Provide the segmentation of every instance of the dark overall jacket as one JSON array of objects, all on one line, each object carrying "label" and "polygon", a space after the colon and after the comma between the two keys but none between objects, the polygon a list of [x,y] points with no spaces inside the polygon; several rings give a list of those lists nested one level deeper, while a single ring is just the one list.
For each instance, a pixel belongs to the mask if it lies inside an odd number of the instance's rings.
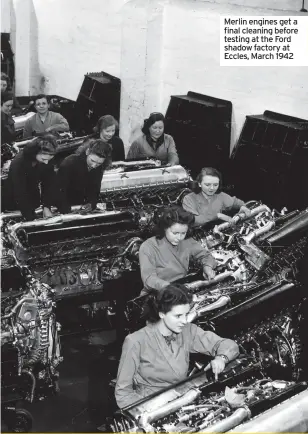
[{"label": "dark overall jacket", "polygon": [[72,205],[81,205],[91,203],[94,210],[98,201],[103,174],[106,166],[106,159],[103,165],[91,170],[88,169],[86,153],[79,154],[72,154],[65,158],[60,165],[57,175],[58,199],[58,208],[61,213],[70,213]]},{"label": "dark overall jacket", "polygon": [[4,195],[4,208],[11,209],[19,209],[26,220],[32,220],[36,218],[35,209],[42,205],[48,207],[52,206],[53,193],[53,189],[55,185],[55,178],[54,167],[52,163],[46,164],[37,162],[35,158],[36,153],[33,153],[32,143],[28,143],[14,158],[10,166],[8,177],[5,183]]},{"label": "dark overall jacket", "polygon": [[[123,142],[121,138],[117,136],[113,136],[108,142],[111,148],[111,160],[114,161],[124,161],[125,159],[125,153],[124,146]],[[81,154],[86,151],[89,146],[91,138],[92,139],[99,139],[99,135],[97,134],[93,134],[86,138],[83,144],[76,150],[76,154],[80,155]]]}]

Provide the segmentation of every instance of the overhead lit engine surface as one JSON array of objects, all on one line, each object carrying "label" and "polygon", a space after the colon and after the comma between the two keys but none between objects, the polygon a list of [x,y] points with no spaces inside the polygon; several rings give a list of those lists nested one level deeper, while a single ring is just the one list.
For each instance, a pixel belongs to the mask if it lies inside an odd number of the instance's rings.
[{"label": "overhead lit engine surface", "polygon": [[[225,371],[221,374],[218,382],[212,382],[205,372],[198,374],[162,392],[155,394],[117,412],[109,427],[115,432],[136,432],[140,430],[144,432],[226,432],[238,426],[246,420],[257,418],[258,415],[295,396],[307,388],[307,384],[270,378],[260,368],[259,364],[248,358],[241,358],[229,364]],[[281,430],[281,426],[277,425],[273,431]]]}]

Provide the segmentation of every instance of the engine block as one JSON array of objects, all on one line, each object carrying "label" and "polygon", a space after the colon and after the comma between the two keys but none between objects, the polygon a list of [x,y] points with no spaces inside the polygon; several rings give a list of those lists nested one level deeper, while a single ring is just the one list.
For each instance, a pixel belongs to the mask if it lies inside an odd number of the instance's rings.
[{"label": "engine block", "polygon": [[[301,325],[299,307],[307,295],[305,287],[297,281],[298,264],[307,250],[308,232],[308,210],[281,215],[262,204],[255,203],[251,208],[251,216],[246,219],[241,216],[215,227],[212,231],[196,230],[193,236],[211,251],[218,264],[215,278],[208,282],[199,276],[199,264],[191,264],[191,272],[183,282],[194,295],[194,302],[188,319],[207,329],[211,329],[226,337],[236,338],[245,357],[222,375],[219,385],[207,380],[202,374],[189,378],[184,389],[175,387],[117,414],[112,425],[113,431],[132,432],[141,429],[145,431],[188,432],[230,430],[243,422],[306,388],[304,384],[298,382],[301,377],[301,354],[304,348],[298,331]],[[58,327],[52,309],[46,311],[42,300],[61,300],[80,295],[102,294],[107,283],[118,281],[126,273],[139,272],[138,253],[140,244],[152,234],[155,220],[162,206],[179,203],[190,182],[188,173],[179,166],[162,168],[150,162],[119,163],[103,180],[99,209],[94,213],[83,215],[76,208],[72,214],[26,222],[16,222],[13,215],[5,215],[3,230],[7,263],[23,271],[28,270],[32,276],[32,284],[15,299],[9,294],[2,321],[3,348],[16,350],[18,374],[32,380],[29,395],[33,399],[33,391],[40,382],[56,387],[56,367],[61,359],[55,331]],[[241,400],[239,407],[233,407],[226,398],[231,394]],[[126,316],[131,317],[130,307]],[[28,311],[33,312],[34,322]]]},{"label": "engine block", "polygon": [[90,293],[98,293],[103,290],[104,282],[120,278],[123,273],[138,269],[138,252],[140,244],[152,234],[156,214],[163,205],[169,205],[180,200],[191,178],[182,166],[160,167],[160,162],[153,160],[146,161],[116,162],[111,170],[107,171],[103,178],[101,189],[102,200],[99,204],[96,212],[86,215],[79,214],[79,207],[75,207],[73,213],[48,219],[39,219],[33,222],[16,222],[13,213],[3,215],[3,226],[4,238],[9,248],[9,253],[19,267],[27,267],[35,278],[55,289],[57,298]]},{"label": "engine block", "polygon": [[[266,206],[257,204],[252,210],[250,219],[234,223],[224,223],[216,227],[208,233],[198,229],[192,236],[208,248],[217,261],[216,276],[211,280],[205,280],[200,272],[200,264],[194,263],[190,264],[190,273],[178,283],[184,283],[188,290],[194,294],[193,305],[188,317],[188,321],[196,321],[200,324],[206,324],[210,321],[220,323],[227,319],[230,327],[236,332],[232,327],[231,318],[238,323],[236,318],[240,316],[243,325],[247,323],[251,310],[258,311],[257,319],[263,319],[261,309],[269,310],[271,315],[275,313],[271,308],[281,309],[290,303],[298,303],[307,296],[305,289],[297,280],[299,263],[306,253],[308,245],[308,210],[294,212],[284,215],[276,215]],[[145,297],[141,296],[133,300],[128,304],[127,315],[133,326],[134,318],[139,317]]]},{"label": "engine block", "polygon": [[92,215],[66,215],[43,221],[38,221],[23,223],[16,223],[7,227],[9,240],[12,246],[11,252],[19,266],[30,269],[34,277],[54,288],[57,296],[63,296],[87,292],[94,292],[102,289],[104,281],[119,278],[123,272],[136,267],[137,256],[141,240],[140,236],[146,229],[149,222],[147,215],[134,212],[106,211]]},{"label": "engine block", "polygon": [[187,171],[180,165],[170,167],[160,166],[160,163],[155,160],[144,161],[146,162],[118,162],[114,163],[114,169],[107,171],[102,179],[101,190],[101,201],[106,204],[106,209],[122,209],[127,207],[134,208],[141,210],[155,209],[174,204],[179,204],[183,195],[189,191],[184,189],[188,187],[191,179]]},{"label": "engine block", "polygon": [[60,325],[56,321],[54,307],[54,291],[48,286],[31,277],[27,277],[26,290],[12,293],[2,293],[1,307],[2,311],[1,320],[1,351],[4,360],[8,352],[14,353],[13,361],[3,364],[1,376],[3,397],[15,390],[22,391],[23,396],[32,402],[35,397],[42,398],[51,391],[58,391],[58,375],[57,366],[62,360],[60,353],[60,344],[58,336]]},{"label": "engine block", "polygon": [[202,315],[211,316],[211,312],[223,308],[231,308],[263,291],[275,290],[296,281],[299,261],[304,257],[308,241],[308,210],[287,215],[274,217],[268,208],[262,205],[252,209],[252,217],[240,224],[235,225],[224,223],[215,227],[212,233],[201,236],[200,231],[195,233],[195,237],[205,246],[210,249],[218,264],[215,278],[210,281],[198,280],[198,274],[192,274],[185,279],[187,288],[195,294],[194,300],[195,302],[190,317],[191,322]]},{"label": "engine block", "polygon": [[252,359],[243,357],[231,362],[220,376],[219,382],[213,382],[206,372],[196,374],[171,388],[155,394],[117,412],[110,426],[113,432],[137,432],[141,430],[145,432],[225,432],[236,427],[246,420],[256,418],[261,413],[305,390],[307,386],[306,382],[298,383],[268,377],[267,373],[262,371],[259,364]]},{"label": "engine block", "polygon": [[300,376],[301,357],[303,349],[303,344],[300,339],[299,332],[299,327],[300,323],[298,313],[293,307],[284,309],[282,312],[276,314],[272,317],[257,324],[242,332],[235,338],[241,349],[247,354],[258,360],[264,368],[268,368],[276,374],[279,372],[281,378],[292,380],[298,380]]}]

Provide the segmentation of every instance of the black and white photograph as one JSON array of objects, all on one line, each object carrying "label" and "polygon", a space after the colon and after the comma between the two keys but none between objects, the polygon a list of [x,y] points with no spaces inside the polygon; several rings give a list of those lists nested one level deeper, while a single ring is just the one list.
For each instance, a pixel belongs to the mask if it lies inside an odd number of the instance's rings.
[{"label": "black and white photograph", "polygon": [[1,413],[1,432],[66,433],[227,433],[308,432],[308,0],[1,0]]}]

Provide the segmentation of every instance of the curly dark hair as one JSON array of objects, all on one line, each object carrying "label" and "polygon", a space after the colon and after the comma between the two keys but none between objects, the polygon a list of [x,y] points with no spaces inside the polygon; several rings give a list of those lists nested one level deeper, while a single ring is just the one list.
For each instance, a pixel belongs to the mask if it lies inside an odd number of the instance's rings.
[{"label": "curly dark hair", "polygon": [[30,142],[26,144],[23,150],[24,154],[27,158],[35,159],[36,155],[41,152],[47,154],[51,155],[55,155],[57,150],[57,144],[56,137],[52,134],[50,132],[36,138]]},{"label": "curly dark hair", "polygon": [[202,168],[202,169],[196,178],[196,182],[199,184],[196,186],[195,187],[195,192],[197,193],[201,191],[201,187],[199,185],[202,181],[204,177],[208,175],[208,176],[217,177],[219,180],[219,185],[218,189],[216,193],[217,193],[221,192],[222,188],[222,176],[220,172],[216,169],[211,167],[204,167],[206,168]]},{"label": "curly dark hair", "polygon": [[88,137],[85,141],[75,152],[78,155],[83,155],[89,153],[93,153],[100,157],[101,158],[105,158],[105,160],[103,164],[104,169],[111,167],[112,161],[111,155],[112,151],[112,149],[110,145],[102,140],[98,138],[93,138],[95,137],[90,138]]},{"label": "curly dark hair", "polygon": [[149,118],[148,118],[144,120],[144,124],[142,128],[142,131],[146,136],[150,134],[149,129],[155,122],[159,121],[163,121],[164,125],[165,123],[165,118],[163,114],[158,112],[155,112],[150,114]]},{"label": "curly dark hair", "polygon": [[49,102],[49,97],[45,94],[39,94],[35,96],[34,95],[33,100],[35,104],[37,100],[42,99],[46,99],[48,104],[50,101]]},{"label": "curly dark hair", "polygon": [[171,283],[166,287],[159,291],[155,290],[149,293],[144,304],[143,309],[142,318],[152,323],[158,322],[160,318],[159,313],[167,313],[171,311],[174,306],[182,305],[191,304],[192,300],[192,295],[185,286],[181,284]]},{"label": "curly dark hair", "polygon": [[1,72],[1,81],[6,81],[7,85],[7,87],[6,91],[12,90],[11,89],[11,85],[10,80],[7,74],[3,72]]},{"label": "curly dark hair", "polygon": [[106,158],[104,159],[110,158],[111,152],[111,148],[109,144],[100,139],[93,139],[89,141],[89,144],[86,150],[89,154],[90,153],[94,154],[101,158]]},{"label": "curly dark hair", "polygon": [[165,236],[165,231],[173,225],[177,223],[187,225],[189,229],[193,225],[195,218],[193,214],[183,209],[182,207],[173,205],[167,208],[164,208],[158,219],[156,226],[156,238],[161,239]]}]

